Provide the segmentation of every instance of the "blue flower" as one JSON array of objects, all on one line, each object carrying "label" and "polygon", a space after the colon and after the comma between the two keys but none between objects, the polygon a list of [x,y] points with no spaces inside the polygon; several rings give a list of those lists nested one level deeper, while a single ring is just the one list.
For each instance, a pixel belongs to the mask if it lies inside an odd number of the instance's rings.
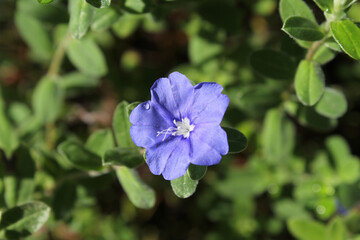
[{"label": "blue flower", "polygon": [[184,175],[190,163],[197,165],[202,165],[207,166],[217,164],[220,162],[222,155],[227,154],[229,149],[226,132],[220,126],[221,121],[228,106],[229,100],[227,96],[221,93],[223,89],[221,85],[211,82],[205,82],[193,86],[186,76],[178,72],[173,72],[166,78],[161,78],[156,81],[151,88],[151,100],[140,104],[131,112],[130,117],[131,127],[130,132],[133,142],[140,147],[146,148],[146,159],[151,172],[156,175],[162,174],[165,179],[172,180]]}]

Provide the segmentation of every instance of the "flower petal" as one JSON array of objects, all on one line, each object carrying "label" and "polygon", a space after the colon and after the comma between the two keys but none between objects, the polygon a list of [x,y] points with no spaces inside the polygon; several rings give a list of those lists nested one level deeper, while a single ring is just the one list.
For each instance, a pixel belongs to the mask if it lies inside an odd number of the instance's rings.
[{"label": "flower petal", "polygon": [[221,159],[221,155],[226,155],[229,149],[226,132],[218,125],[208,124],[199,124],[194,130],[191,134],[190,141],[191,139],[191,163],[198,165],[211,165],[218,164]]},{"label": "flower petal", "polygon": [[164,141],[160,142],[157,144],[149,148],[147,148],[146,153],[146,161],[149,167],[151,172],[156,175],[160,175],[163,171],[168,160],[173,151],[178,147],[178,144],[181,139],[178,137],[171,137]]},{"label": "flower petal", "polygon": [[177,119],[179,120],[183,117],[186,117],[187,111],[189,104],[191,104],[194,90],[194,88],[186,77],[186,76],[178,72],[174,72],[169,75],[169,78],[161,78],[157,80],[154,84],[151,89],[151,99],[161,105],[170,113]]},{"label": "flower petal", "polygon": [[157,133],[158,129],[152,126],[132,125],[130,129],[130,134],[133,141],[138,147],[148,148],[154,145],[163,140],[163,137],[159,136],[157,136]]},{"label": "flower petal", "polygon": [[190,114],[191,122],[196,125],[200,123],[213,123],[220,124],[223,118],[225,112],[229,104],[229,99],[226,95],[222,94],[216,98],[211,101],[208,101],[207,105],[201,110],[199,110],[200,108],[193,109]]},{"label": "flower petal", "polygon": [[131,123],[137,125],[149,126],[153,126],[158,129],[165,129],[172,125],[172,121],[173,121],[170,116],[169,117],[165,111],[156,103],[156,102],[148,101],[138,105],[135,109],[133,109],[129,117]]},{"label": "flower petal", "polygon": [[162,173],[164,179],[169,180],[173,180],[184,175],[185,174],[190,163],[190,155],[189,157],[190,147],[189,140],[181,137],[176,137],[180,139],[180,140],[174,150],[169,157],[166,164],[163,172]]}]

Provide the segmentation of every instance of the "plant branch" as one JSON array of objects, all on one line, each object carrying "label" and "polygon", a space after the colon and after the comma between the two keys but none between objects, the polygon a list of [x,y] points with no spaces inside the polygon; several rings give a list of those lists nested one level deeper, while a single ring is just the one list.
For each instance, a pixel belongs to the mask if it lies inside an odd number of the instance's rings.
[{"label": "plant branch", "polygon": [[50,63],[48,71],[46,75],[49,77],[53,77],[57,76],[61,66],[65,53],[66,48],[69,40],[71,36],[68,32],[57,47],[57,48]]}]

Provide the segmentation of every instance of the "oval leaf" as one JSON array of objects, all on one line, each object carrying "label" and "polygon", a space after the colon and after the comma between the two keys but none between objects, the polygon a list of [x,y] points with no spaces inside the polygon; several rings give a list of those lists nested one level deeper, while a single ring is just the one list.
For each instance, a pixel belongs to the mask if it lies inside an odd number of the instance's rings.
[{"label": "oval leaf", "polygon": [[299,100],[305,105],[311,106],[318,102],[323,93],[325,84],[324,75],[321,68],[317,63],[304,60],[299,64],[295,77],[295,90]]},{"label": "oval leaf", "polygon": [[318,222],[312,220],[306,219],[292,219],[287,222],[287,225],[290,231],[293,235],[299,239],[304,240],[326,240],[326,229],[324,225]]},{"label": "oval leaf", "polygon": [[316,20],[312,11],[303,0],[281,0],[279,5],[280,9],[280,15],[283,22],[285,22],[287,18],[294,16],[298,16],[306,18],[314,22],[316,22]]},{"label": "oval leaf", "polygon": [[87,32],[93,18],[95,8],[94,8],[84,0],[73,0],[69,2],[69,7],[70,17],[69,28],[72,36],[77,39],[81,39],[86,33]]},{"label": "oval leaf", "polygon": [[76,167],[82,170],[88,171],[91,170],[101,170],[102,168],[102,162],[101,158],[97,155],[89,151],[79,143],[74,141],[65,141],[58,146],[58,152]]},{"label": "oval leaf", "polygon": [[117,144],[117,146],[122,147],[135,147],[135,145],[132,141],[130,134],[130,130],[131,124],[129,120],[129,107],[131,104],[129,105],[126,101],[122,101],[122,102],[118,104],[115,110],[113,120],[113,127]]},{"label": "oval leaf", "polygon": [[106,165],[114,165],[125,166],[129,168],[135,168],[144,163],[144,159],[138,148],[117,148],[115,149],[111,149],[106,152],[103,159],[103,164]]},{"label": "oval leaf", "polygon": [[42,78],[35,88],[32,99],[32,106],[34,110],[36,118],[43,123],[47,123],[54,122],[58,116],[62,106],[63,102],[63,93],[62,89],[58,86],[56,82],[49,78],[45,77],[46,78]]},{"label": "oval leaf", "polygon": [[338,118],[344,115],[347,109],[347,102],[345,97],[343,93],[335,89],[330,88],[326,88],[323,95],[317,104],[316,103],[315,110],[321,115],[330,118]]},{"label": "oval leaf", "polygon": [[332,12],[333,8],[333,0],[312,0],[320,7],[322,11],[327,12]]},{"label": "oval leaf", "polygon": [[144,183],[141,180],[138,176],[135,171],[133,171],[126,167],[119,167],[116,172],[119,180],[126,193],[130,200],[135,206],[139,208],[148,209],[152,208],[155,204],[155,194],[153,190]]},{"label": "oval leaf", "polygon": [[227,135],[228,142],[229,146],[229,153],[237,153],[241,152],[245,150],[247,146],[247,138],[239,131],[233,128],[227,127],[223,127]]},{"label": "oval leaf", "polygon": [[308,19],[302,17],[296,16],[287,19],[284,24],[282,29],[288,34],[292,37],[297,39],[299,40],[310,41],[314,41],[321,40],[324,36],[324,35],[320,30],[319,26],[314,22]]},{"label": "oval leaf", "polygon": [[345,225],[342,220],[338,217],[334,219],[327,228],[327,235],[326,239],[329,240],[342,240],[347,239],[347,235]]},{"label": "oval leaf", "polygon": [[119,17],[115,9],[111,8],[107,8],[105,9],[97,9],[95,15],[94,19],[91,25],[91,29],[97,31],[103,31],[107,29],[113,25]]},{"label": "oval leaf", "polygon": [[39,202],[33,201],[35,202],[29,202],[15,207],[7,210],[3,213],[0,226],[0,230],[5,230],[6,237],[10,239],[26,237],[34,233],[40,229],[47,220],[49,216],[50,212],[50,208],[46,204]]},{"label": "oval leaf", "polygon": [[67,54],[71,62],[82,72],[91,76],[98,77],[107,74],[107,67],[104,55],[103,54],[100,49],[93,40],[89,39],[85,39],[83,40],[71,40],[67,48]]},{"label": "oval leaf", "polygon": [[205,175],[207,170],[207,166],[202,166],[198,165],[190,164],[187,171],[189,175],[192,180],[198,180],[202,179]]},{"label": "oval leaf", "polygon": [[334,37],[336,41],[345,53],[346,53],[351,57],[357,60],[360,60],[360,30],[354,23],[349,20],[343,20],[341,21],[331,22],[330,26],[333,36]]},{"label": "oval leaf", "polygon": [[86,143],[85,146],[88,150],[98,155],[98,156],[103,157],[106,151],[114,147],[115,143],[114,142],[112,131],[109,129],[99,129],[91,134]]},{"label": "oval leaf", "polygon": [[288,55],[284,53],[276,51],[270,50],[262,50],[255,52],[251,55],[250,60],[250,64],[255,71],[266,77],[277,79],[288,79],[293,77],[295,73],[296,65]]},{"label": "oval leaf", "polygon": [[187,198],[191,196],[196,190],[196,189],[198,182],[199,181],[191,179],[188,173],[186,173],[183,176],[173,180],[171,180],[171,185],[172,189],[176,196],[177,196],[180,198]]}]

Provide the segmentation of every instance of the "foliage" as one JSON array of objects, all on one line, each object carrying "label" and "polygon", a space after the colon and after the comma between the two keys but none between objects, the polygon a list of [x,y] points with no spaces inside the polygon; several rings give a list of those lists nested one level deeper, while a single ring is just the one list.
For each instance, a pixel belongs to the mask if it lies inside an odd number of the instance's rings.
[{"label": "foliage", "polygon": [[[351,240],[360,239],[360,116],[359,112],[360,62],[360,2],[351,0],[260,0],[256,1],[218,0],[121,0],[6,0],[0,2],[0,203],[1,214],[0,239],[204,239],[250,239]],[[183,177],[168,181],[151,174],[146,163],[146,151],[133,143],[130,136],[129,114],[139,103],[149,98],[149,90],[154,81],[175,71],[185,74],[193,83],[216,82],[222,85],[231,102],[222,123],[229,145],[229,154],[216,166],[190,165]]]}]

